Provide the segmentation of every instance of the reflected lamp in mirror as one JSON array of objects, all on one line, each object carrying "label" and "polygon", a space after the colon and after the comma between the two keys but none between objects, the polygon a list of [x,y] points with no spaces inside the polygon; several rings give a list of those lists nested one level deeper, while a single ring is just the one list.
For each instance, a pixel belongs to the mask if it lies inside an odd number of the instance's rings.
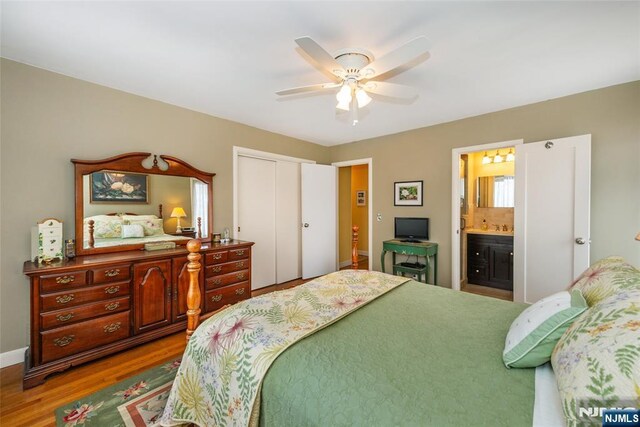
[{"label": "reflected lamp in mirror", "polygon": [[176,233],[181,233],[182,231],[181,225],[180,223],[180,219],[186,217],[186,213],[182,207],[174,207],[172,211],[170,216],[177,219],[177,222]]}]

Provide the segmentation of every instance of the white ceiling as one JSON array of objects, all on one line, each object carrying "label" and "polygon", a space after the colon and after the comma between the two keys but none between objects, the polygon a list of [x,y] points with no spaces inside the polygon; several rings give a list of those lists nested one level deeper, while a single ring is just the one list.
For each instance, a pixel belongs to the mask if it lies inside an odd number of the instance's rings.
[{"label": "white ceiling", "polygon": [[[327,2],[323,1],[305,2],[12,2],[2,1],[1,56],[82,79],[327,146],[403,131],[607,86],[640,79],[640,2]],[[377,98],[366,108],[357,127],[335,114],[335,97],[331,93],[308,95],[282,100],[273,93],[277,90],[330,81],[297,50],[294,38],[309,35],[330,52],[352,46],[367,48],[377,57],[422,34],[432,41],[431,58],[388,80],[416,87],[421,95],[411,104],[389,103]]]}]

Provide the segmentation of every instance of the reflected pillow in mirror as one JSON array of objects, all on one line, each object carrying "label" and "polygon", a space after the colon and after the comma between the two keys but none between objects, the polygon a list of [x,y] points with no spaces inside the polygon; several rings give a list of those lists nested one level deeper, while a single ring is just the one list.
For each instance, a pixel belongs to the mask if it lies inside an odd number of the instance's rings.
[{"label": "reflected pillow in mirror", "polygon": [[151,219],[141,220],[130,220],[124,224],[138,224],[142,226],[145,236],[152,236],[163,235],[164,233],[163,227],[163,223],[162,219],[156,218]]},{"label": "reflected pillow in mirror", "polygon": [[133,238],[139,238],[144,237],[144,229],[142,225],[138,224],[122,224],[122,239]]},{"label": "reflected pillow in mirror", "polygon": [[120,216],[125,223],[128,223],[128,221],[141,221],[159,218],[155,215],[128,215],[124,214]]},{"label": "reflected pillow in mirror", "polygon": [[94,220],[94,238],[98,239],[111,238],[120,238],[122,233],[122,226],[123,222],[121,218],[116,216],[100,215],[85,218],[84,223],[85,239],[87,239],[89,234],[88,227],[88,220]]}]

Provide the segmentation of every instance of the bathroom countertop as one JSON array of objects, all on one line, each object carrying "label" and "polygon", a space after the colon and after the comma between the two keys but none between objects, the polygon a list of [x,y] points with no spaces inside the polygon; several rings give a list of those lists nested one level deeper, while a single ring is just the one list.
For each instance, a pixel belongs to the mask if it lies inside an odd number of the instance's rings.
[{"label": "bathroom countertop", "polygon": [[513,231],[497,231],[494,229],[483,230],[479,229],[472,229],[468,228],[470,229],[464,229],[463,232],[465,232],[469,234],[476,234],[497,235],[502,235],[511,236],[515,235]]}]

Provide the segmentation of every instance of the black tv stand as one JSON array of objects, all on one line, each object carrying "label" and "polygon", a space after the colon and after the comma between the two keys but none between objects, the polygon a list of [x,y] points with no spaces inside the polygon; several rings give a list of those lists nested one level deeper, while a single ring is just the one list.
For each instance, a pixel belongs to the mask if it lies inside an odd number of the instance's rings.
[{"label": "black tv stand", "polygon": [[415,239],[401,239],[400,241],[404,243],[422,243],[422,241]]}]

